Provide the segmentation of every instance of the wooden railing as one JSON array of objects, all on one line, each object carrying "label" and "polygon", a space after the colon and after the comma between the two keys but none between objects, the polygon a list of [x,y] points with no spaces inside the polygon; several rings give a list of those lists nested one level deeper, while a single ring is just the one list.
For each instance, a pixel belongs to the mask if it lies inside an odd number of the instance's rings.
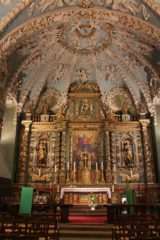
[{"label": "wooden railing", "polygon": [[112,239],[115,240],[121,240],[119,239],[128,240],[160,240],[160,205],[109,205],[111,206],[106,206],[107,208],[107,212],[108,220],[113,223],[112,234]]},{"label": "wooden railing", "polygon": [[19,203],[15,203],[11,202],[13,203],[1,203],[0,208],[0,239],[11,240],[26,239],[24,240],[31,239],[37,240],[41,239],[48,240],[48,239],[52,240],[59,239],[58,224],[58,223],[60,219],[60,215],[58,211],[57,210],[57,205],[51,204],[42,205],[40,204],[33,204],[32,211],[32,215],[22,216],[24,215],[19,215]]}]

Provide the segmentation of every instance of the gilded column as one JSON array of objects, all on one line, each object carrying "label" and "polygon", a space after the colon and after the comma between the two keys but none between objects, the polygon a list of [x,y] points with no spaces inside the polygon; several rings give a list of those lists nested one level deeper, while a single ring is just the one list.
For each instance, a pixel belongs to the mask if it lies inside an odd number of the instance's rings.
[{"label": "gilded column", "polygon": [[24,120],[23,119],[22,124],[24,127],[21,140],[20,146],[20,150],[18,166],[18,180],[17,178],[18,183],[25,184],[27,183],[27,165],[28,155],[29,139],[30,126],[32,122],[31,120]]},{"label": "gilded column", "polygon": [[106,125],[105,134],[105,144],[106,160],[106,182],[108,183],[112,182],[112,176],[111,161],[111,157],[110,152],[111,154],[110,145],[110,133],[107,126]]},{"label": "gilded column", "polygon": [[65,183],[66,169],[66,161],[65,163],[66,157],[66,130],[62,130],[61,135],[61,170],[60,174],[61,178],[61,183],[63,184]]},{"label": "gilded column", "polygon": [[155,182],[154,168],[153,157],[152,149],[151,144],[151,136],[150,136],[148,127],[150,123],[150,120],[146,119],[142,120],[140,120],[140,121],[142,128],[143,146],[144,165],[144,172],[145,182],[147,183],[151,183]]},{"label": "gilded column", "polygon": [[112,130],[110,134],[110,142],[111,146],[110,144],[111,147],[110,152],[111,159],[110,163],[111,161],[112,176],[112,182],[116,183],[116,166],[115,151],[115,132]]},{"label": "gilded column", "polygon": [[3,123],[3,118],[5,106],[5,100],[4,85],[5,85],[4,80],[4,76],[3,78],[1,73],[0,76],[0,94],[1,92],[0,97],[0,137],[1,135]]},{"label": "gilded column", "polygon": [[59,128],[56,133],[56,142],[55,157],[55,184],[59,183],[57,184],[59,184],[60,180],[60,163],[61,165],[60,161],[61,159],[60,150],[61,146],[60,148],[61,142],[61,132]]}]

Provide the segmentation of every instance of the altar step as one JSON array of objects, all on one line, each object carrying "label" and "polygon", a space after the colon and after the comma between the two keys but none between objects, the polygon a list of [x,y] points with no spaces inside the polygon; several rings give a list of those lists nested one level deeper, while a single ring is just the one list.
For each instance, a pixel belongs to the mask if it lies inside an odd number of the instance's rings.
[{"label": "altar step", "polygon": [[64,224],[60,224],[59,226],[60,240],[92,240],[101,240],[99,239],[111,240],[112,238],[112,225],[108,224],[99,224],[95,223],[89,224],[84,224],[66,223]]},{"label": "altar step", "polygon": [[82,205],[73,205],[69,210],[69,216],[92,216],[99,217],[97,216],[106,217],[107,215],[107,209],[104,207],[100,205],[95,207],[95,210],[91,210],[91,207],[90,206]]}]

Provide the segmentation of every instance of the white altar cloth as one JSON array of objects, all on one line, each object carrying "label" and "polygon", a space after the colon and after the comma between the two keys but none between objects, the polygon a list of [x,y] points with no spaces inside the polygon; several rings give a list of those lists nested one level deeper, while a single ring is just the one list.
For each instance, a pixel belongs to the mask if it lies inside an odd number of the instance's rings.
[{"label": "white altar cloth", "polygon": [[85,187],[87,188],[81,188],[83,187],[79,188],[75,187],[76,188],[72,187],[67,187],[69,188],[61,188],[60,198],[62,199],[66,191],[67,192],[84,192],[82,193],[87,192],[85,193],[90,192],[90,193],[95,192],[107,192],[109,198],[111,198],[111,191],[109,187],[105,187],[97,188],[93,187],[95,188]]}]

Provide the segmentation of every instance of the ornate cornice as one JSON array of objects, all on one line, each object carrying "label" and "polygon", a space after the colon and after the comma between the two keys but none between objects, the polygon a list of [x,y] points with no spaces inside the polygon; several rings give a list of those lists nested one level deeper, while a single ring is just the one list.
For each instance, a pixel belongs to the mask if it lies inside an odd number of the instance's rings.
[{"label": "ornate cornice", "polygon": [[20,3],[17,4],[12,10],[13,11],[11,11],[1,19],[0,24],[0,32],[2,32],[12,20],[16,18],[16,16],[20,13],[27,7],[28,7],[33,0],[21,0]]},{"label": "ornate cornice", "polygon": [[71,7],[71,8],[63,10],[54,11],[44,14],[39,17],[34,18],[28,21],[15,29],[6,36],[0,41],[0,46],[2,53],[6,53],[14,50],[15,47],[18,41],[20,41],[25,38],[30,36],[32,33],[40,31],[48,27],[57,22],[67,22],[72,20],[85,19],[90,19],[98,21],[112,22],[113,25],[125,26],[125,28],[147,37],[148,41],[154,42],[154,46],[159,46],[160,42],[160,30],[156,27],[142,20],[132,16],[126,14],[111,10],[94,7],[89,9],[85,9],[77,7]]},{"label": "ornate cornice", "polygon": [[145,3],[153,10],[159,15],[160,15],[160,4],[155,2],[155,0],[143,0],[144,4]]}]

